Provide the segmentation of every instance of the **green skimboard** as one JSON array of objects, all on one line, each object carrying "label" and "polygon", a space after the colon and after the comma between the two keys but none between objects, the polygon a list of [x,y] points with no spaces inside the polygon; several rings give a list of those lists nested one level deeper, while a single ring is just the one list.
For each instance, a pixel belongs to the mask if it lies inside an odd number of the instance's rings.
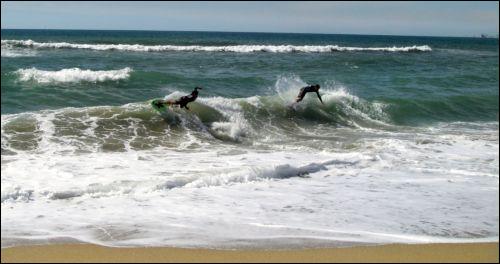
[{"label": "green skimboard", "polygon": [[165,100],[159,99],[155,99],[151,101],[151,105],[153,108],[154,109],[159,112],[162,113],[166,111],[168,111],[168,105],[164,103],[158,103],[163,101]]},{"label": "green skimboard", "polygon": [[176,115],[172,109],[170,109],[169,105],[164,103],[158,103],[163,101],[165,100],[159,99],[155,99],[151,101],[151,105],[153,109],[157,111],[162,117],[162,118],[171,123],[177,121]]}]

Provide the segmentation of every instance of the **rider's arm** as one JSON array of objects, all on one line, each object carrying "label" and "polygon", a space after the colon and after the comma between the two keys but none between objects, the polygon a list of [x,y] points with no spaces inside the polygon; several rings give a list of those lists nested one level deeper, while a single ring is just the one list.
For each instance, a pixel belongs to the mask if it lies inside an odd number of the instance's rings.
[{"label": "rider's arm", "polygon": [[324,104],[320,95],[318,91],[316,91],[316,93],[318,97],[322,104]]}]

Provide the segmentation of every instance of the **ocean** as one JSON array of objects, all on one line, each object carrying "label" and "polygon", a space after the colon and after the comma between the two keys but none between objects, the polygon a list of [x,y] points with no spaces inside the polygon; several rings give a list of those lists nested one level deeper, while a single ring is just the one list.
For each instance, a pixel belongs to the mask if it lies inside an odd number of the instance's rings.
[{"label": "ocean", "polygon": [[[499,39],[354,35],[202,32],[43,30],[13,30],[1,29],[1,247],[67,242],[86,242],[109,246],[159,246],[221,248],[302,248],[397,243],[425,243],[499,241]],[[196,85],[203,87],[196,102],[189,104],[191,110],[173,109],[168,116],[156,112],[150,105],[151,99],[176,98],[191,92]],[[292,104],[301,87],[319,83],[323,104],[310,92],[299,104]]]}]

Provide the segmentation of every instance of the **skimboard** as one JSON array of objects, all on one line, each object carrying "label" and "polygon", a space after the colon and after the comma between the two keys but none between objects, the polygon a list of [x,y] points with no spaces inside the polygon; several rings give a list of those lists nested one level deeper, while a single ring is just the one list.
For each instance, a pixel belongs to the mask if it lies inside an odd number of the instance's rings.
[{"label": "skimboard", "polygon": [[[159,99],[155,99],[151,101],[151,105],[153,109],[160,113],[161,116],[166,120],[170,122],[175,121],[176,121],[176,116],[173,110],[170,109],[168,103],[164,103],[166,101]],[[160,102],[161,102],[163,103],[159,103]]]},{"label": "skimboard", "polygon": [[153,108],[154,109],[159,112],[162,113],[166,111],[168,111],[168,104],[164,103],[164,100],[158,99],[154,99],[153,101],[152,99],[151,105]]}]

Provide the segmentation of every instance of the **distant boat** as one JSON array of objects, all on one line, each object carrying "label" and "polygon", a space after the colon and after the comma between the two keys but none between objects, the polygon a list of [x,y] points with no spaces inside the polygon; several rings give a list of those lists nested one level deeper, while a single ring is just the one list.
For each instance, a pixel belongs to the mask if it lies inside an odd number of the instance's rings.
[{"label": "distant boat", "polygon": [[484,34],[481,34],[481,38],[488,38],[488,36]]}]

